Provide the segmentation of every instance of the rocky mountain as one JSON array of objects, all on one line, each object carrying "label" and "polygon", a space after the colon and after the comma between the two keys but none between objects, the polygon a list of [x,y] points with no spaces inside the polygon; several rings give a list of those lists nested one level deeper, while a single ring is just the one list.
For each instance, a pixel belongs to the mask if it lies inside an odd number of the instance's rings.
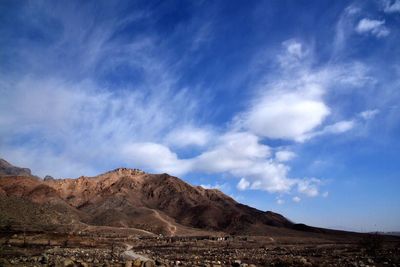
[{"label": "rocky mountain", "polygon": [[[318,229],[293,223],[281,215],[270,211],[264,212],[239,203],[217,189],[207,189],[197,186],[192,186],[176,177],[165,174],[149,174],[136,169],[120,168],[94,177],[80,177],[76,179],[40,179],[31,176],[26,172],[19,172],[15,175],[8,174],[0,176],[0,220],[21,223],[34,222],[39,225],[54,224],[87,225],[120,227],[141,229],[152,233],[170,235],[195,234],[199,231],[218,231],[233,234],[266,234],[279,228],[286,229],[294,229],[302,231],[314,231]],[[7,168],[20,169],[8,163]]]},{"label": "rocky mountain", "polygon": [[0,159],[0,176],[13,175],[27,176],[31,176],[31,170],[27,168],[22,168],[16,167],[11,164],[5,160],[4,159]]}]

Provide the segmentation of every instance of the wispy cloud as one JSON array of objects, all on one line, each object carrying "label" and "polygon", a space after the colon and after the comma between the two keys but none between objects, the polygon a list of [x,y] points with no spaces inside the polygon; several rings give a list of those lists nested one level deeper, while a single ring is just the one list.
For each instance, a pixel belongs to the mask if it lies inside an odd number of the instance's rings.
[{"label": "wispy cloud", "polygon": [[[121,91],[116,94],[100,90],[90,82],[86,82],[75,84],[57,80],[46,81],[27,79],[14,84],[14,90],[6,90],[3,95],[7,97],[7,103],[2,103],[0,119],[3,139],[2,146],[3,153],[11,156],[10,151],[18,148],[26,150],[26,154],[30,156],[29,150],[37,151],[40,157],[21,157],[17,155],[9,159],[25,166],[40,167],[36,162],[41,158],[50,162],[50,158],[56,158],[61,157],[68,162],[74,162],[90,166],[97,162],[104,164],[116,164],[121,157],[122,148],[129,146],[132,142],[161,140],[163,134],[171,125],[179,122],[181,118],[174,117],[178,107],[189,102],[184,94],[172,96],[168,95],[145,95],[140,92],[129,92]],[[78,169],[71,169],[66,173],[56,165],[49,164],[45,169],[35,170],[41,175],[48,173],[61,176],[78,175]],[[164,101],[175,104],[169,106],[163,106]]]},{"label": "wispy cloud", "polygon": [[339,134],[349,131],[354,128],[356,124],[355,120],[343,120],[345,121],[340,121],[330,125],[326,125],[323,129],[317,131],[311,132],[302,136],[298,139],[298,141],[303,142],[312,138],[313,138],[324,135]]},{"label": "wispy cloud", "polygon": [[383,20],[377,20],[365,18],[364,18],[360,20],[355,29],[360,34],[371,34],[379,38],[382,37],[386,37],[390,33],[389,29],[385,26],[385,21]]},{"label": "wispy cloud", "polygon": [[363,111],[359,114],[363,119],[367,120],[372,119],[377,115],[378,115],[380,111],[378,110],[380,109],[370,109],[372,110],[367,110]]},{"label": "wispy cloud", "polygon": [[[340,122],[318,130],[331,112],[324,98],[333,82],[356,86],[363,84],[364,75],[358,73],[357,79],[350,79],[337,66],[314,69],[309,64],[313,61],[311,49],[304,44],[291,39],[282,44],[282,53],[276,57],[282,73],[259,90],[260,97],[255,97],[248,109],[234,116],[223,130],[204,125],[194,125],[197,103],[189,93],[175,84],[176,74],[164,66],[164,59],[154,56],[151,52],[152,42],[148,37],[145,51],[141,40],[138,45],[130,45],[129,53],[119,52],[125,56],[150,53],[148,57],[141,55],[142,74],[152,88],[147,90],[142,83],[139,90],[126,87],[111,91],[89,78],[81,81],[66,81],[58,77],[50,80],[27,77],[20,81],[5,79],[7,104],[2,105],[1,128],[14,130],[3,135],[10,139],[3,142],[2,151],[13,161],[25,166],[36,166],[38,174],[44,175],[49,173],[56,176],[75,176],[83,173],[92,174],[99,168],[108,168],[116,164],[124,164],[156,172],[166,172],[177,175],[183,175],[194,172],[220,174],[229,174],[232,178],[240,179],[237,188],[241,190],[262,190],[270,192],[288,193],[294,190],[304,195],[313,197],[318,195],[319,179],[290,177],[287,162],[296,155],[289,150],[280,150],[274,155],[272,148],[263,142],[263,138],[303,141],[327,133],[341,133],[351,128],[350,123]],[[194,146],[201,150],[195,156],[181,158],[175,150]],[[62,163],[45,166],[45,162],[51,162],[51,158],[77,167],[73,169],[63,169],[58,166]],[[23,136],[28,133],[30,140],[23,140],[31,145],[16,142],[14,136]],[[96,61],[104,56],[100,48],[92,60]],[[42,164],[38,164],[37,155],[41,155]],[[297,64],[289,66],[289,61]],[[185,110],[184,116],[180,111]]]},{"label": "wispy cloud", "polygon": [[250,184],[251,183],[244,178],[241,178],[238,184],[237,183],[237,188],[240,190],[245,190],[249,188]]},{"label": "wispy cloud", "polygon": [[190,125],[184,125],[186,126],[176,128],[169,132],[165,139],[166,143],[176,147],[199,146],[201,147],[206,145],[212,140],[210,139],[215,137],[213,131],[210,129],[206,129],[205,126],[201,127],[197,127]]},{"label": "wispy cloud", "polygon": [[[67,4],[56,18],[54,14],[60,6],[55,6],[54,10],[36,3],[25,5],[21,8],[25,18],[23,23],[32,22],[45,37],[52,37],[51,42],[37,43],[14,39],[17,47],[6,46],[8,53],[15,55],[16,65],[0,75],[2,85],[0,89],[1,97],[0,116],[1,154],[17,164],[30,167],[39,175],[51,174],[55,176],[76,176],[84,173],[89,175],[125,162],[126,149],[133,143],[160,142],[169,131],[192,121],[196,109],[197,101],[190,92],[176,84],[178,77],[167,62],[168,55],[158,52],[157,37],[150,33],[140,37],[126,40],[117,35],[121,30],[133,23],[146,18],[145,12],[134,13],[115,19],[102,19],[96,22],[90,8]],[[137,78],[131,79],[124,75],[137,73]],[[48,19],[58,27],[47,26]],[[28,38],[22,35],[14,38],[21,39]],[[46,162],[58,162],[58,164],[46,164]],[[19,47],[20,43],[30,44]],[[62,168],[69,165],[78,167]],[[37,18],[39,11],[42,18]],[[118,83],[122,79],[125,83]],[[184,113],[178,112],[184,109]]]},{"label": "wispy cloud", "polygon": [[296,196],[292,198],[293,202],[299,203],[301,200],[301,198],[297,196]]},{"label": "wispy cloud", "polygon": [[[276,57],[281,67],[267,83],[260,86],[259,93],[250,104],[248,110],[236,116],[236,127],[245,129],[259,136],[274,139],[287,139],[301,142],[320,135],[325,134],[344,132],[353,127],[351,123],[343,121],[331,126],[324,125],[325,129],[319,129],[332,112],[324,97],[334,89],[339,90],[357,88],[374,81],[368,74],[368,69],[360,62],[333,64],[329,64],[316,68],[312,67],[313,58],[311,49],[300,43],[291,40],[283,43],[283,52]],[[290,62],[291,57],[297,64],[288,64],[284,62]],[[298,52],[306,49],[307,53]]]},{"label": "wispy cloud", "polygon": [[297,156],[294,152],[287,150],[280,150],[275,153],[275,157],[278,162],[286,162],[291,160]]},{"label": "wispy cloud", "polygon": [[301,181],[297,184],[299,192],[304,194],[310,197],[314,197],[319,195],[319,192],[318,187],[321,182],[320,180],[315,178],[310,178],[312,179],[306,179]]},{"label": "wispy cloud", "polygon": [[[213,22],[204,23],[189,19],[165,34],[153,30],[151,10],[130,13],[125,16],[108,16],[97,18],[103,14],[93,14],[90,7],[81,8],[71,3],[56,12],[52,8],[33,2],[23,7],[24,19],[18,22],[34,25],[38,35],[47,37],[33,41],[24,35],[13,35],[15,46],[8,46],[4,54],[10,55],[7,62],[12,62],[6,72],[0,74],[0,135],[1,155],[19,165],[32,167],[34,172],[40,175],[68,176],[93,175],[121,164],[154,172],[168,172],[175,175],[202,173],[221,175],[234,179],[239,190],[260,190],[281,194],[294,192],[303,198],[319,196],[323,178],[298,177],[291,173],[291,163],[301,157],[294,148],[314,138],[340,134],[356,129],[363,119],[371,119],[377,114],[376,110],[355,111],[342,114],[338,107],[329,101],[329,97],[338,93],[364,87],[376,82],[370,74],[370,66],[358,60],[345,61],[321,60],[314,45],[299,38],[280,39],[277,48],[268,57],[269,71],[259,66],[263,58],[257,58],[257,64],[248,67],[262,76],[245,88],[250,94],[236,100],[242,105],[224,117],[224,121],[213,122],[203,119],[199,111],[207,100],[204,96],[213,91],[215,87],[204,88],[201,82],[190,84],[184,76],[185,68],[199,64],[195,70],[214,71],[203,66],[199,57],[191,56],[209,43],[216,32]],[[349,30],[381,37],[390,34],[384,20],[363,19],[354,25],[361,8],[354,6],[347,8],[337,29],[336,44],[344,49]],[[185,51],[174,51],[177,36],[192,34],[184,45]],[[246,69],[240,77],[224,76],[228,80],[246,80],[248,73]],[[134,34],[141,23],[149,25],[149,30]],[[207,187],[222,188],[223,184],[217,182],[202,186]],[[274,141],[285,141],[285,146],[274,145]],[[244,56],[259,55],[256,50]],[[119,9],[118,5],[105,10]],[[220,105],[225,99],[225,95],[220,98]],[[220,60],[213,55],[212,62]],[[203,112],[214,109],[207,106]],[[38,19],[39,12],[44,19]]]},{"label": "wispy cloud", "polygon": [[384,12],[389,13],[391,13],[400,12],[400,1],[398,0],[384,0],[382,1],[383,7]]},{"label": "wispy cloud", "polygon": [[[329,109],[322,99],[323,90],[318,84],[310,83],[300,84],[298,88],[294,88],[291,90],[284,89],[285,85],[280,86],[272,92],[268,91],[250,109],[242,118],[244,126],[253,132],[261,136],[271,138],[296,139],[320,125],[323,121],[330,113]],[[282,123],[284,121],[287,123]]]}]

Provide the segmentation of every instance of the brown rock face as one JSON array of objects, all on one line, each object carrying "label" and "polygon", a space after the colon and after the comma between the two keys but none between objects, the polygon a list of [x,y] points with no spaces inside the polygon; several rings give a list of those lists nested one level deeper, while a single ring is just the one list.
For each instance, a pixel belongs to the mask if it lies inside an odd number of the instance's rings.
[{"label": "brown rock face", "polygon": [[59,214],[53,220],[77,222],[90,225],[138,228],[154,233],[161,233],[167,235],[185,234],[196,228],[206,230],[245,234],[265,234],[275,227],[292,228],[293,224],[281,215],[271,212],[265,212],[240,204],[220,191],[194,187],[175,177],[165,174],[148,174],[136,169],[121,168],[93,177],[82,177],[75,179],[51,179],[41,180],[33,177],[19,176],[5,176],[0,178],[0,198],[4,200],[12,198],[29,202],[40,207],[44,205],[51,205],[50,211]]}]

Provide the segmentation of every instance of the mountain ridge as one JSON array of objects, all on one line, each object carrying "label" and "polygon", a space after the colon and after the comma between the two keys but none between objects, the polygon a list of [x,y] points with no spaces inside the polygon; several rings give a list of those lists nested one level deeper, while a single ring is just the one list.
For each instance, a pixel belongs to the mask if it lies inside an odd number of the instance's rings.
[{"label": "mountain ridge", "polygon": [[31,176],[31,170],[28,168],[22,168],[14,166],[12,164],[5,160],[0,158],[0,176],[12,175],[16,175]]},{"label": "mountain ridge", "polygon": [[[322,232],[326,230],[301,224],[295,224],[280,214],[269,211],[261,211],[246,205],[239,203],[219,190],[207,189],[197,186],[193,186],[178,178],[165,173],[161,174],[149,174],[138,169],[118,168],[92,177],[82,176],[78,178],[50,179],[40,179],[31,175],[0,175],[0,201],[12,199],[22,209],[28,202],[43,212],[42,206],[47,205],[51,217],[54,224],[67,222],[72,225],[84,225],[118,227],[139,229],[156,234],[172,235],[198,234],[202,232],[219,232],[228,234],[265,235],[280,229],[287,229],[291,231],[316,232]],[[5,204],[1,216],[16,221],[30,220],[13,215],[13,210],[8,211]],[[47,222],[35,217],[31,221],[37,220],[39,225]]]}]

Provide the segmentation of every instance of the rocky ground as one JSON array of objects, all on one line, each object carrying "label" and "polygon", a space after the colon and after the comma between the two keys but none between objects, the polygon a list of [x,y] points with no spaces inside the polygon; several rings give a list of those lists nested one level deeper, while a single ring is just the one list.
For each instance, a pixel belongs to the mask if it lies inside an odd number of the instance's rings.
[{"label": "rocky ground", "polygon": [[400,244],[396,241],[383,241],[378,238],[371,236],[360,241],[347,243],[343,242],[329,242],[321,240],[276,240],[266,237],[230,237],[226,238],[208,237],[179,237],[171,238],[167,237],[147,238],[135,237],[131,238],[105,237],[98,238],[91,236],[69,236],[52,240],[40,235],[32,236],[15,235],[0,238],[0,266],[80,266],[84,267],[99,266],[121,266],[125,267],[138,266],[240,266],[244,267],[261,266],[400,266]]}]

